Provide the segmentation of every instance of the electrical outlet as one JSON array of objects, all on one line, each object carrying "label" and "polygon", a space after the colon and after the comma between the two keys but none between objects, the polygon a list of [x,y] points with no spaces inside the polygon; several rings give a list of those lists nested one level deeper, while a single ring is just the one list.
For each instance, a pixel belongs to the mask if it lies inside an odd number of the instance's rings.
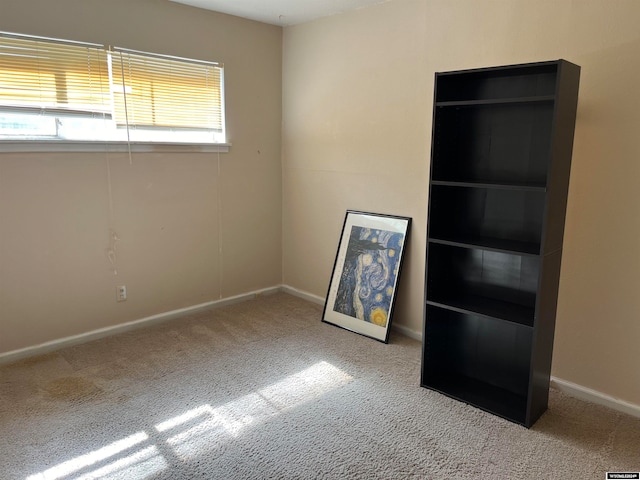
[{"label": "electrical outlet", "polygon": [[117,300],[118,302],[122,302],[126,300],[127,298],[127,294],[126,287],[125,285],[121,285],[116,287],[117,293]]}]

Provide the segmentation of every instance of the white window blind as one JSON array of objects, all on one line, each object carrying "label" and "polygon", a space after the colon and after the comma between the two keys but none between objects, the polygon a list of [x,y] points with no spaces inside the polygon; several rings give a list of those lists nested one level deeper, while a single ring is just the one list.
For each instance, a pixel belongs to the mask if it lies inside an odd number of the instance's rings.
[{"label": "white window blind", "polygon": [[116,120],[119,125],[127,124],[133,127],[164,127],[198,129],[208,129],[221,132],[223,127],[222,114],[222,68],[216,64],[165,57],[116,48],[112,60],[115,113]]},{"label": "white window blind", "polygon": [[0,32],[0,139],[48,139],[101,141],[120,140],[181,143],[224,143],[224,74],[222,64],[160,55],[107,46],[41,38]]},{"label": "white window blind", "polygon": [[7,110],[12,108],[52,115],[67,114],[110,114],[112,110],[108,71],[107,53],[102,46],[49,40],[0,33],[0,108]]}]

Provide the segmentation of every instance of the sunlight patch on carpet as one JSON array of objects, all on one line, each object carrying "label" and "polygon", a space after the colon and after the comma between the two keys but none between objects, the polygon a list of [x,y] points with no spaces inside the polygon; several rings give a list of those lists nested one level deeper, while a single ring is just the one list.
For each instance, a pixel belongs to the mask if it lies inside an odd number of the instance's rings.
[{"label": "sunlight patch on carpet", "polygon": [[166,440],[178,457],[184,460],[196,457],[204,452],[215,448],[217,444],[224,443],[226,438],[238,436],[245,428],[281,414],[285,411],[303,404],[351,381],[352,377],[336,367],[326,362],[320,362],[306,369],[258,391],[251,393],[229,403],[215,408],[210,405],[199,406],[180,415],[157,425],[156,429],[160,432],[169,432],[174,433]]},{"label": "sunlight patch on carpet", "polygon": [[[77,457],[39,473],[29,476],[26,480],[57,480],[79,472],[106,460],[110,459],[123,452],[148,440],[148,435],[144,432],[139,432],[130,436],[112,443],[99,449]],[[111,468],[111,472],[124,468],[128,458],[133,457],[133,462],[140,462],[135,453],[124,458],[119,458],[116,461],[97,470],[93,469],[91,473],[79,478],[95,478],[96,472],[106,469]],[[139,476],[135,478],[145,478]]]},{"label": "sunlight patch on carpet", "polygon": [[[160,435],[179,459],[184,460],[196,457],[241,434],[243,430],[310,401],[350,382],[353,377],[327,362],[322,361],[264,388],[217,407],[205,404],[156,425],[154,436]],[[59,480],[63,479],[86,480],[100,478],[108,478],[128,480],[142,480],[150,477],[169,467],[167,460],[160,452],[163,446],[158,447],[163,440],[158,440],[155,446],[148,433],[141,431],[96,450],[76,457],[41,472],[29,476],[25,480]]]},{"label": "sunlight patch on carpet", "polygon": [[[156,446],[152,445],[111,463],[103,467],[76,478],[73,480],[91,480],[108,478],[123,478],[141,480],[153,476],[168,467],[168,463],[160,454]],[[117,475],[121,473],[121,477]]]}]

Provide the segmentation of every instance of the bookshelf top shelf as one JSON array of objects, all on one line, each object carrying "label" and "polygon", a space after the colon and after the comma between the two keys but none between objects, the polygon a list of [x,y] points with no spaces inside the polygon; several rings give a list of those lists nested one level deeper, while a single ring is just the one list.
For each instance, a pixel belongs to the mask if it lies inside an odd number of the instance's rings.
[{"label": "bookshelf top shelf", "polygon": [[547,190],[545,185],[539,182],[503,182],[481,181],[461,181],[439,180],[432,180],[430,184],[435,185],[458,187],[475,188],[488,189],[496,189],[509,190],[526,191],[539,192],[543,193]]},{"label": "bookshelf top shelf", "polygon": [[497,68],[473,70],[462,72],[436,73],[436,92],[435,101],[438,106],[445,104],[453,105],[459,102],[466,105],[475,104],[502,102],[543,101],[554,100],[556,92],[558,67],[560,62],[555,61],[505,68]]},{"label": "bookshelf top shelf", "polygon": [[489,105],[512,104],[533,103],[548,102],[552,102],[556,99],[554,95],[545,95],[541,96],[506,98],[471,99],[467,100],[436,101],[436,107],[467,107]]}]

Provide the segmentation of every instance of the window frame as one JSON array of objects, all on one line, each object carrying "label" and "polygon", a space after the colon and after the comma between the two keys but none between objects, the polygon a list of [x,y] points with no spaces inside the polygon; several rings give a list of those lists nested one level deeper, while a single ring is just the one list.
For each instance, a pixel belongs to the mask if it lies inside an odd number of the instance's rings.
[{"label": "window frame", "polygon": [[[19,91],[16,95],[6,88],[4,100],[0,98],[0,116],[8,123],[15,121],[16,128],[11,135],[0,135],[0,144],[4,152],[77,151],[128,151],[228,151],[226,125],[224,64],[85,42],[79,42],[0,31],[0,40],[5,38],[5,76],[10,79],[12,69],[20,73],[22,57],[26,58],[25,67],[34,66],[34,76],[50,70],[66,76],[70,71],[79,78],[74,85],[63,84],[64,92],[57,83],[47,91],[40,88],[40,79],[33,83],[28,76],[18,76],[15,85]],[[115,70],[124,68],[123,55],[135,55],[146,66],[147,62],[157,68],[148,73],[143,69],[137,78],[160,85],[164,90],[154,92],[158,98],[165,93],[165,122],[176,122],[175,126],[150,124],[143,126],[130,124],[126,105],[127,91],[131,91],[131,85],[127,85],[124,75],[120,78]],[[192,92],[202,92],[195,102],[189,97],[185,103],[195,106],[194,116],[200,114],[198,122],[211,119],[203,128],[183,124],[192,120],[181,114],[182,109],[171,110],[181,105],[180,89],[187,87]],[[74,109],[74,103],[66,101],[70,96],[84,94],[92,89],[91,81],[99,85],[97,105],[91,102]],[[87,66],[74,71],[70,69],[66,56],[77,62],[74,51],[59,45],[86,48]],[[116,118],[115,99],[118,87],[123,94],[125,118]],[[51,126],[42,121],[42,130],[37,130],[35,121],[29,122],[29,117],[39,114],[43,118],[53,119]],[[149,109],[154,112],[158,107],[152,94],[142,99],[149,102]],[[100,79],[96,82],[90,60],[98,62]],[[107,88],[107,105],[105,99],[103,66],[108,66]],[[37,103],[38,94],[43,98],[55,97],[53,101]],[[167,81],[162,76],[163,68],[168,68]],[[27,130],[33,124],[34,131],[21,133],[21,128]],[[47,57],[48,48],[54,51],[52,59]],[[61,49],[62,53],[56,58],[55,49]],[[35,50],[34,57],[29,56],[31,47]],[[204,81],[197,76],[201,73],[206,76]],[[175,136],[167,141],[167,132]],[[82,64],[82,51],[78,51],[79,59]],[[65,135],[63,122],[70,133]],[[24,43],[11,44],[11,39]],[[202,103],[208,106],[197,111]],[[16,55],[12,55],[11,47],[16,49]],[[181,75],[187,82],[179,83]],[[97,53],[97,60],[89,59]]]}]

